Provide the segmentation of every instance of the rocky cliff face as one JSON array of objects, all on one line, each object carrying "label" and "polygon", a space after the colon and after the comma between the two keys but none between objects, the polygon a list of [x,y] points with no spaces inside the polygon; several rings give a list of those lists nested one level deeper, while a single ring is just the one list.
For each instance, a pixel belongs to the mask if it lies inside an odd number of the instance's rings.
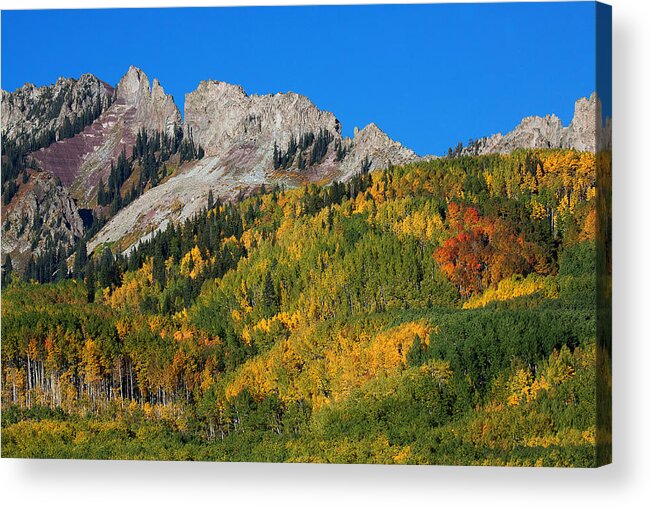
[{"label": "rocky cliff face", "polygon": [[[385,168],[390,162],[404,163],[418,159],[414,153],[388,138],[376,125],[372,124],[355,134],[353,139],[343,138],[340,122],[332,113],[318,109],[308,98],[291,92],[268,95],[247,95],[242,87],[216,81],[203,81],[194,92],[186,95],[185,110],[185,130],[195,141],[204,148],[207,156],[219,156],[227,167],[232,160],[237,161],[245,152],[249,163],[254,162],[249,169],[260,178],[270,177],[279,168],[274,165],[274,151],[286,153],[294,140],[300,144],[302,138],[307,135],[320,136],[327,132],[328,142],[326,153],[315,163],[310,163],[314,149],[314,144],[302,149],[283,169],[304,170],[302,175],[308,179],[341,178],[349,177],[358,170],[367,158],[373,169]],[[338,146],[340,152],[339,156],[335,153]]]},{"label": "rocky cliff face", "polygon": [[55,140],[59,140],[59,133],[67,119],[72,125],[86,113],[93,110],[99,105],[101,110],[107,108],[111,101],[114,91],[112,87],[90,74],[84,74],[79,79],[59,78],[55,84],[38,88],[29,83],[13,92],[2,91],[1,114],[1,123],[2,135],[5,139],[20,142],[42,138],[50,133],[54,133]]},{"label": "rocky cliff face", "polygon": [[31,172],[27,183],[21,183],[19,190],[8,205],[3,207],[2,252],[2,258],[10,254],[15,269],[22,272],[32,254],[41,254],[49,239],[53,244],[67,248],[73,246],[77,238],[83,236],[84,226],[77,207],[66,188],[54,177],[47,172]]},{"label": "rocky cliff face", "polygon": [[90,206],[96,193],[100,179],[107,181],[112,159],[116,160],[123,148],[129,156],[136,139],[137,132],[141,129],[172,132],[175,127],[181,127],[180,114],[171,96],[165,94],[159,82],[155,80],[151,89],[147,76],[139,69],[131,67],[115,88],[115,100],[107,110],[93,123],[76,136],[56,143],[33,154],[42,169],[59,177],[64,185],[69,188],[72,196],[83,206]]},{"label": "rocky cliff face", "polygon": [[533,116],[524,118],[516,128],[505,135],[499,133],[492,136],[479,139],[469,146],[463,148],[462,155],[481,155],[493,153],[507,153],[520,148],[563,148],[595,152],[596,150],[609,149],[611,145],[610,118],[602,124],[602,106],[597,94],[593,93],[589,98],[582,98],[576,101],[574,116],[569,126],[563,127],[561,120],[554,114],[543,117]]},{"label": "rocky cliff face", "polygon": [[[392,140],[373,123],[355,133],[353,139],[342,137],[340,123],[332,113],[318,109],[308,98],[291,92],[268,95],[247,95],[242,87],[216,81],[204,81],[186,97],[184,112],[186,135],[204,148],[206,156],[202,160],[186,165],[177,175],[147,192],[116,215],[89,245],[91,249],[104,242],[119,242],[128,235],[131,241],[166,226],[170,220],[183,220],[207,205],[208,192],[226,199],[234,197],[239,192],[265,184],[281,183],[292,187],[309,181],[323,183],[350,178],[364,167],[371,170],[386,168],[391,164],[405,164],[419,159],[415,153]],[[282,164],[277,161],[284,156]]]},{"label": "rocky cliff face", "polygon": [[309,132],[315,133],[322,129],[328,130],[332,135],[341,137],[341,125],[332,113],[320,110],[306,97],[290,92],[271,95],[247,95],[242,87],[216,81],[202,81],[195,91],[186,95],[184,110],[186,132],[191,132],[194,140],[205,148],[207,155],[220,155],[235,145],[252,144],[264,151],[273,151],[274,142],[281,148],[287,147],[292,135],[296,140],[302,135]]},{"label": "rocky cliff face", "polygon": [[593,152],[607,150],[611,149],[612,145],[611,119],[607,118],[605,122],[602,121],[602,105],[595,91],[589,98],[581,98],[575,102],[575,110],[573,118],[568,128],[564,130],[561,142],[561,147],[572,148],[581,151],[588,151]]},{"label": "rocky cliff face", "polygon": [[173,132],[174,127],[181,127],[181,116],[172,96],[166,94],[158,79],[154,78],[151,88],[148,78],[143,71],[132,65],[116,86],[116,104],[125,105],[134,110],[130,125],[132,129],[144,128],[150,131]]}]

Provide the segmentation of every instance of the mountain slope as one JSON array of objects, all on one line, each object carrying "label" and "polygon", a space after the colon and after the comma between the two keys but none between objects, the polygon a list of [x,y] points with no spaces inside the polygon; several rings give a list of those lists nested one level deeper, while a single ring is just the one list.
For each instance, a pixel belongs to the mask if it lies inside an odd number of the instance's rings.
[{"label": "mountain slope", "polygon": [[182,221],[207,205],[209,190],[216,196],[227,199],[262,185],[280,184],[291,187],[310,182],[327,183],[337,180],[346,180],[362,169],[372,170],[385,168],[392,164],[404,164],[420,159],[415,153],[392,140],[373,123],[361,130],[356,129],[353,139],[342,137],[340,123],[332,113],[318,109],[308,98],[291,92],[260,96],[246,94],[242,87],[215,81],[205,81],[185,97],[185,134],[205,149],[206,157],[186,167],[167,181],[148,191],[113,217],[89,244],[91,250],[101,243],[120,243],[121,248],[125,248],[154,231],[165,228],[170,221]]},{"label": "mountain slope", "polygon": [[32,255],[41,255],[49,248],[69,250],[84,233],[84,224],[76,204],[65,187],[61,185],[57,178],[46,172],[31,172],[28,180],[20,185],[16,194],[10,203],[3,207],[2,255],[10,254],[15,269],[22,272]]},{"label": "mountain slope", "polygon": [[262,192],[241,201],[219,205],[161,234],[126,257],[96,256],[84,279],[53,284],[16,284],[3,291],[2,355],[3,451],[8,456],[346,462],[594,466],[598,461],[596,337],[596,155],[570,150],[525,150],[508,155],[441,159],[362,174],[344,184]]},{"label": "mountain slope", "polygon": [[139,130],[174,132],[174,128],[181,125],[180,113],[176,107],[171,96],[166,95],[158,80],[154,80],[151,89],[147,76],[140,70],[132,66],[118,84],[115,90],[115,101],[101,117],[75,137],[67,139],[34,153],[34,157],[42,169],[61,178],[64,185],[70,188],[72,195],[79,201],[80,205],[90,206],[96,194],[100,179],[106,181],[109,176],[111,161],[115,161],[123,149],[130,156]]},{"label": "mountain slope", "polygon": [[61,139],[62,129],[69,125],[69,134],[72,127],[86,117],[87,121],[91,116],[95,118],[110,105],[114,92],[112,87],[91,74],[84,74],[78,80],[70,78],[59,78],[55,84],[38,88],[29,83],[11,93],[2,90],[1,120],[3,140],[27,145],[36,143],[43,147]]}]

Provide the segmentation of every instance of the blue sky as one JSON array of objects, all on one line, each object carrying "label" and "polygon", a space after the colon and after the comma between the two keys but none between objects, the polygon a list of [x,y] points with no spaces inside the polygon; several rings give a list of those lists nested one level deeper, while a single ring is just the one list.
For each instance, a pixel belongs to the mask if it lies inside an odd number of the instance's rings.
[{"label": "blue sky", "polygon": [[374,122],[389,135],[419,153],[442,154],[457,142],[512,129],[523,116],[556,113],[566,125],[572,118],[574,101],[595,89],[595,5],[591,2],[560,3],[444,4],[440,5],[240,8],[57,10],[52,11],[2,11],[2,88],[11,91],[28,82],[40,85],[53,83],[59,76],[76,77],[88,71],[114,86],[132,63],[143,69],[150,79],[158,77],[167,93],[171,93],[182,112],[184,95],[194,90],[201,80],[214,79],[241,84],[248,93],[271,93],[289,90],[306,95],[319,107],[333,112],[343,124],[344,134],[351,135],[354,127]]}]

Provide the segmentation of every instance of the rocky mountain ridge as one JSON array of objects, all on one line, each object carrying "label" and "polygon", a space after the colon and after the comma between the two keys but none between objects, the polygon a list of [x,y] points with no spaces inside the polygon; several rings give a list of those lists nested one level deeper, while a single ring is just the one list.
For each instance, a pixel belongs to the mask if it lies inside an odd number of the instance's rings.
[{"label": "rocky mountain ridge", "polygon": [[522,148],[562,148],[593,152],[611,149],[611,122],[609,118],[602,122],[602,104],[595,91],[589,98],[582,97],[576,101],[573,119],[568,126],[564,127],[560,119],[553,114],[544,117],[534,116],[525,117],[514,129],[505,135],[500,133],[478,139],[462,149],[458,155],[484,155],[494,153],[507,153]]},{"label": "rocky mountain ridge", "polygon": [[[375,125],[371,123],[352,139],[342,137],[342,123],[330,112],[321,110],[306,97],[292,92],[263,95],[248,95],[241,86],[215,81],[202,81],[196,90],[186,95],[184,111],[185,129],[197,143],[205,148],[207,156],[222,156],[233,150],[245,151],[250,159],[255,159],[258,166],[254,171],[270,173],[277,169],[273,164],[274,149],[286,154],[293,142],[299,143],[307,136],[320,136],[328,139],[326,152],[318,161],[306,164],[318,167],[317,178],[329,177],[333,179],[350,177],[368,155],[372,169],[385,168],[390,162],[403,163],[414,161],[418,159],[415,153],[392,140]],[[282,168],[297,169],[300,165],[300,157],[296,157]],[[336,160],[326,155],[337,145],[341,154]],[[314,150],[310,144],[301,150],[312,155]]]},{"label": "rocky mountain ridge", "polygon": [[[118,211],[89,243],[89,251],[106,242],[124,250],[173,221],[185,220],[206,205],[210,190],[216,198],[229,199],[263,185],[281,184],[288,186],[346,180],[361,170],[375,170],[425,159],[387,136],[378,126],[372,123],[361,129],[355,128],[353,138],[343,137],[341,124],[333,113],[320,109],[306,97],[292,92],[249,96],[241,86],[218,81],[203,81],[185,97],[183,121],[172,97],[166,94],[158,80],[150,81],[143,71],[132,65],[114,88],[87,73],[78,80],[61,78],[53,86],[36,88],[29,84],[12,93],[2,92],[2,136],[11,140],[34,138],[45,132],[57,132],[92,105],[102,113],[72,137],[62,138],[33,152],[31,156],[43,174],[38,180],[41,187],[47,183],[49,190],[38,195],[50,195],[61,209],[62,220],[48,221],[53,237],[59,237],[68,246],[84,233],[78,209],[97,207],[95,199],[100,182],[107,183],[111,165],[123,151],[130,157],[138,132],[143,130],[176,136],[179,131],[203,149],[204,159],[181,162],[169,177],[161,176],[160,182]],[[508,152],[520,148],[569,148],[588,151],[610,145],[610,123],[601,124],[601,104],[597,95],[576,101],[574,118],[566,128],[556,115],[525,118],[513,131],[479,139],[455,155],[476,155]],[[13,230],[18,217],[43,208],[39,200],[36,208],[26,185],[3,210],[3,223]],[[27,251],[26,243],[8,236],[9,241],[3,241],[2,254]]]},{"label": "rocky mountain ridge", "polygon": [[60,133],[67,121],[72,125],[87,112],[97,108],[99,113],[110,105],[114,92],[112,87],[91,74],[84,74],[78,79],[60,77],[54,85],[37,87],[29,82],[12,93],[1,90],[1,130],[3,138],[19,143],[24,143],[54,134],[52,141],[59,141]]},{"label": "rocky mountain ridge", "polygon": [[[80,208],[92,208],[100,181],[107,182],[111,165],[123,150],[130,155],[140,129],[172,133],[175,128],[181,128],[181,116],[171,96],[166,95],[157,79],[150,88],[148,77],[140,70],[132,66],[114,88],[88,73],[76,80],[60,78],[54,85],[37,88],[30,83],[11,93],[2,90],[2,126],[3,148],[10,142],[27,144],[33,148],[30,165],[40,168],[41,172],[29,171],[29,185],[12,197],[9,206],[3,206],[3,228],[2,255],[12,254],[18,267],[24,264],[26,252],[40,254],[45,243],[39,232],[27,230],[15,235],[17,222],[22,224],[27,216],[29,224],[33,223],[35,213],[60,209],[61,220],[50,220],[45,217],[41,228],[61,246],[67,249],[85,232],[80,215]],[[79,128],[68,132],[65,138],[60,135],[69,124],[74,125],[76,121]],[[84,114],[93,121],[83,126],[76,120]],[[88,116],[88,109],[92,109],[95,116]]]},{"label": "rocky mountain ridge", "polygon": [[140,70],[132,66],[116,86],[114,100],[110,107],[94,122],[77,135],[54,144],[32,154],[42,169],[58,176],[81,206],[92,206],[100,180],[107,181],[109,175],[111,162],[116,160],[123,149],[130,157],[139,129],[172,133],[175,128],[181,128],[181,117],[172,97],[165,94],[157,79],[151,88],[147,76]]},{"label": "rocky mountain ridge", "polygon": [[[89,250],[100,244],[120,242],[127,234],[135,241],[164,227],[172,220],[184,220],[206,205],[209,190],[216,196],[228,199],[240,192],[266,184],[298,185],[307,182],[328,182],[347,179],[363,168],[370,170],[386,168],[391,164],[404,164],[420,159],[414,152],[392,140],[374,124],[355,130],[354,138],[343,137],[341,124],[333,114],[319,109],[306,97],[292,92],[267,95],[248,95],[241,86],[215,81],[202,81],[194,91],[186,95],[184,111],[184,128],[187,136],[205,149],[205,159],[185,166],[177,175],[149,191],[118,213],[89,244]],[[284,158],[281,165],[277,158]]]}]

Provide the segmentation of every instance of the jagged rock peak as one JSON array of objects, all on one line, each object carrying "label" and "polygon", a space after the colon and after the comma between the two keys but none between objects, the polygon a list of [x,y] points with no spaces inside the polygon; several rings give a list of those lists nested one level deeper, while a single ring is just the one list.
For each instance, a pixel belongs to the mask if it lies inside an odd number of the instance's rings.
[{"label": "jagged rock peak", "polygon": [[332,113],[321,110],[306,97],[292,92],[266,95],[248,95],[241,86],[219,81],[202,81],[194,91],[186,95],[184,111],[186,130],[192,133],[193,139],[205,149],[207,155],[218,155],[235,146],[254,145],[264,153],[271,154],[275,144],[282,148],[286,147],[292,137],[296,139],[303,134],[309,132],[316,133],[323,129],[330,131],[333,137],[340,138],[341,125]]},{"label": "jagged rock peak", "polygon": [[350,152],[343,161],[341,171],[343,179],[347,179],[369,163],[371,171],[385,168],[391,165],[401,165],[413,162],[420,159],[415,153],[398,142],[393,140],[374,123],[370,123],[362,129],[355,128]]},{"label": "jagged rock peak", "polygon": [[98,102],[102,109],[106,109],[111,102],[114,91],[112,87],[91,74],[83,74],[79,79],[59,77],[54,84],[37,87],[33,83],[28,83],[13,92],[2,91],[1,119],[2,123],[2,135],[11,140],[18,140],[24,143],[33,143],[37,140],[39,145],[47,144],[45,139],[57,140],[60,130],[67,121],[74,125],[76,120],[92,111],[96,114]]},{"label": "jagged rock peak", "polygon": [[142,70],[132,65],[121,79],[116,87],[116,96],[117,100],[131,104],[138,105],[141,100],[159,99],[173,103],[172,97],[166,94],[159,80],[154,78],[151,85],[147,76]]},{"label": "jagged rock peak", "polygon": [[355,127],[354,133],[354,137],[357,137],[361,135],[367,135],[371,134],[376,135],[380,134],[382,135],[386,135],[375,123],[371,122],[362,129]]},{"label": "jagged rock peak", "polygon": [[[353,145],[358,146],[365,144],[370,144],[374,149],[390,147],[398,149],[403,148],[402,144],[393,140],[374,123],[370,123],[363,128],[364,129],[354,128]],[[411,150],[406,150],[412,153]]]},{"label": "jagged rock peak", "polygon": [[507,153],[519,148],[563,148],[594,152],[598,149],[609,149],[611,145],[610,119],[602,125],[602,105],[597,93],[593,92],[589,98],[580,98],[575,102],[574,115],[569,125],[564,127],[560,119],[554,114],[543,117],[535,116],[525,117],[515,129],[505,135],[500,133],[479,139],[469,146],[463,147],[461,155],[479,155],[491,153]]},{"label": "jagged rock peak", "polygon": [[393,145],[397,145],[402,146],[399,142],[393,140],[382,130],[378,127],[375,123],[371,122],[362,129],[355,128],[353,141],[358,142],[364,140],[373,139],[377,139],[383,142],[389,142]]},{"label": "jagged rock peak", "polygon": [[[357,129],[356,128],[353,140],[355,145],[366,143],[372,144],[375,149],[387,149],[389,148],[395,150],[400,160],[409,159],[411,161],[417,157],[413,151],[405,147],[399,142],[392,139],[374,123],[372,121],[361,130]],[[397,164],[399,160],[395,160]]]},{"label": "jagged rock peak", "polygon": [[116,103],[125,105],[135,108],[135,124],[149,130],[154,130],[171,132],[175,127],[181,125],[181,116],[172,96],[166,94],[158,79],[154,78],[151,88],[147,75],[140,69],[132,65],[120,80],[116,88]]},{"label": "jagged rock peak", "polygon": [[149,81],[147,75],[140,69],[132,65],[120,80],[116,88],[116,99],[119,101],[123,101],[129,103],[135,103],[143,97],[147,97],[151,95]]},{"label": "jagged rock peak", "polygon": [[152,89],[151,93],[153,97],[165,97],[165,92],[162,86],[157,78],[154,78],[152,84]]},{"label": "jagged rock peak", "polygon": [[564,134],[563,144],[568,147],[572,147],[581,151],[592,151],[610,149],[611,145],[610,119],[606,120],[605,125],[603,122],[601,101],[595,91],[587,98],[583,97],[576,101],[573,119]]}]

